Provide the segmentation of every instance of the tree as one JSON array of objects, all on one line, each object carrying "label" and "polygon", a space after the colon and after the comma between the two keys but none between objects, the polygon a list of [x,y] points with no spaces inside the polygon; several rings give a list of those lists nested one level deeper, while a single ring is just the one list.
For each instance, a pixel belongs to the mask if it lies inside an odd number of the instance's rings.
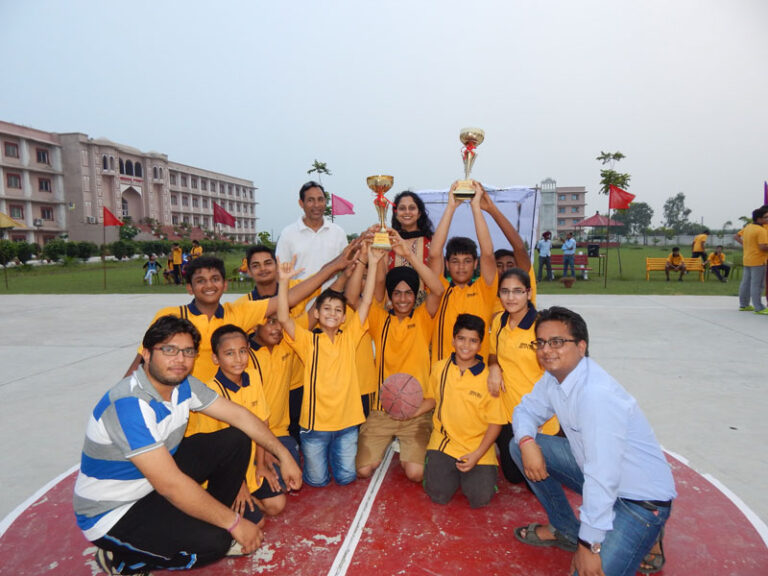
[{"label": "tree", "polygon": [[616,220],[623,223],[623,226],[614,229],[618,234],[626,236],[643,234],[645,236],[649,228],[653,217],[654,211],[647,203],[641,202],[632,202],[627,210],[618,210],[612,217]]},{"label": "tree", "polygon": [[125,240],[129,241],[133,239],[141,230],[137,227],[133,225],[132,219],[129,215],[123,218],[124,225],[119,228],[119,236],[121,240]]},{"label": "tree", "polygon": [[4,266],[4,267],[16,257],[16,247],[15,243],[9,240],[0,240],[0,265]]},{"label": "tree", "polygon": [[665,226],[673,230],[679,234],[685,229],[689,222],[689,217],[692,211],[685,206],[685,193],[679,192],[676,196],[669,198],[665,201],[663,209]]},{"label": "tree", "polygon": [[612,153],[601,151],[601,153],[596,159],[601,162],[603,166],[609,167],[601,169],[600,192],[602,194],[608,195],[610,186],[612,185],[624,189],[628,189],[631,175],[625,173],[621,173],[614,170],[615,163],[625,158],[624,154],[618,151]]},{"label": "tree", "polygon": [[16,256],[22,264],[26,264],[37,252],[37,245],[28,243],[26,241],[16,242]]},{"label": "tree", "polygon": [[[317,173],[320,184],[322,184],[322,175],[332,175],[331,171],[327,168],[327,163],[318,161],[319,160],[315,159],[311,168],[307,172],[308,175],[313,173]],[[326,197],[326,207],[324,211],[324,216],[332,216],[332,206],[327,202],[328,198],[328,192],[326,189],[325,193]]]}]

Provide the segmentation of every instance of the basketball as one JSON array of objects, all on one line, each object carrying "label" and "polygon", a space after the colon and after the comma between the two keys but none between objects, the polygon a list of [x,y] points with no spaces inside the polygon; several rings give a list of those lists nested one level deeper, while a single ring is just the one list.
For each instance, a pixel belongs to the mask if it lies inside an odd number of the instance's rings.
[{"label": "basketball", "polygon": [[403,373],[395,373],[386,378],[381,387],[380,398],[382,409],[395,419],[400,420],[410,418],[415,414],[422,402],[423,398],[422,388],[418,380],[409,374]]}]

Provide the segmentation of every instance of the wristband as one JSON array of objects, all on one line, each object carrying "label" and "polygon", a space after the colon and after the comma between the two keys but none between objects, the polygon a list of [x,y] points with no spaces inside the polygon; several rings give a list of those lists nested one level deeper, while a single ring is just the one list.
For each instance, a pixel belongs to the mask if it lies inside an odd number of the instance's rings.
[{"label": "wristband", "polygon": [[518,448],[522,448],[523,445],[529,442],[534,441],[534,438],[530,436],[525,436],[527,437],[522,438],[518,444]]},{"label": "wristband", "polygon": [[358,258],[357,257],[357,261],[363,265],[367,266],[368,262],[365,262],[363,261]]},{"label": "wristband", "polygon": [[236,513],[236,517],[234,521],[231,526],[226,530],[231,534],[232,532],[238,525],[240,523],[241,517],[239,513]]}]

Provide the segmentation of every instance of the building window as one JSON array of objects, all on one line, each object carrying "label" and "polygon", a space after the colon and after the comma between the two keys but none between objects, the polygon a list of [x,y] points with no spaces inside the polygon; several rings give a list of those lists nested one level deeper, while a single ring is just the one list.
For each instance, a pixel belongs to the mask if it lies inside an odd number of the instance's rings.
[{"label": "building window", "polygon": [[115,166],[114,162],[114,158],[115,157],[111,156],[109,158],[109,169],[113,171],[114,171]]},{"label": "building window", "polygon": [[219,188],[219,193],[222,195],[226,194],[225,193],[225,187],[223,183],[220,183]]},{"label": "building window", "polygon": [[6,157],[13,158],[19,158],[19,148],[17,143],[13,142],[4,142],[4,152]]},{"label": "building window", "polygon": [[108,157],[105,155],[103,155],[102,160],[102,167],[104,171],[108,170]]},{"label": "building window", "polygon": [[193,225],[197,227],[200,225],[200,218],[197,216],[193,216]]},{"label": "building window", "polygon": [[579,195],[577,194],[571,194],[571,200],[578,201],[579,199]]},{"label": "building window", "polygon": [[128,175],[133,176],[134,174],[133,162],[129,160],[128,159],[125,163],[125,173]]},{"label": "building window", "polygon": [[184,215],[183,217],[183,221],[185,224],[189,224],[190,220],[188,215]]},{"label": "building window", "polygon": [[187,207],[189,206],[189,197],[185,196],[182,196],[182,206]]},{"label": "building window", "polygon": [[562,213],[561,214],[565,213],[565,207],[558,207],[558,213]]},{"label": "building window", "polygon": [[160,179],[164,178],[163,177],[163,168],[162,167],[158,168],[158,170]]},{"label": "building window", "polygon": [[202,222],[204,228],[208,228],[209,226],[209,221],[208,217],[203,217]]},{"label": "building window", "polygon": [[51,180],[47,178],[39,178],[38,181],[39,187],[39,191],[50,192],[52,191]]},{"label": "building window", "polygon": [[579,208],[578,206],[574,206],[572,207],[571,208],[571,213],[577,213],[579,212]]},{"label": "building window", "polygon": [[229,184],[231,185],[228,185],[228,195],[232,196],[233,194],[233,185]]},{"label": "building window", "polygon": [[175,215],[172,215],[172,224],[174,225],[178,225],[179,223],[179,218],[177,214],[173,214]]},{"label": "building window", "polygon": [[54,212],[52,207],[48,206],[41,206],[40,211],[42,219],[48,221],[54,221]]},{"label": "building window", "polygon": [[136,162],[135,165],[135,176],[139,177],[143,177],[143,171],[142,166],[140,162]]},{"label": "building window", "polygon": [[125,167],[124,163],[122,159],[120,159],[119,162],[119,173],[121,174],[125,174]]},{"label": "building window", "polygon": [[207,182],[205,179],[201,179],[201,190],[206,191],[207,191]]},{"label": "building window", "polygon": [[24,220],[24,209],[23,205],[13,204],[9,204],[9,210],[11,218],[19,220]]},{"label": "building window", "polygon": [[564,226],[566,224],[566,220],[564,219],[558,219],[558,225],[560,226]]},{"label": "building window", "polygon": [[170,184],[175,186],[177,182],[176,175],[177,174],[170,174]]},{"label": "building window", "polygon": [[171,205],[173,206],[177,206],[178,204],[178,197],[175,195],[171,195]]},{"label": "building window", "polygon": [[193,189],[197,189],[198,187],[198,181],[196,177],[192,177],[191,180],[191,188]]},{"label": "building window", "polygon": [[567,200],[566,199],[566,195],[564,194],[562,194],[558,196],[558,200],[563,201]]},{"label": "building window", "polygon": [[241,191],[240,187],[238,185],[235,189],[237,198],[238,197],[240,197]]},{"label": "building window", "polygon": [[209,207],[208,204],[208,200],[207,198],[203,198],[202,201],[202,208],[206,209]]},{"label": "building window", "polygon": [[50,164],[49,151],[48,149],[40,148],[36,149],[37,158],[37,162],[43,164]]},{"label": "building window", "polygon": [[6,173],[6,186],[9,188],[14,188],[21,189],[21,175],[17,173]]},{"label": "building window", "polygon": [[187,187],[187,177],[186,175],[182,175],[181,178],[181,186],[183,187]]},{"label": "building window", "polygon": [[192,207],[195,208],[199,208],[199,198],[195,196],[196,197],[192,197]]}]

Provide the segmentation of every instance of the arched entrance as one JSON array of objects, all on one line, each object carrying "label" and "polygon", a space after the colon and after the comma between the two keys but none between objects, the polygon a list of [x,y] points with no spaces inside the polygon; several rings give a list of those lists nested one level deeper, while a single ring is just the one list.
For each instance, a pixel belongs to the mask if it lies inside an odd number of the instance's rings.
[{"label": "arched entrance", "polygon": [[139,222],[144,216],[143,204],[141,196],[141,192],[132,186],[131,186],[122,191],[121,204],[121,213],[123,218],[130,216],[134,223]]}]

